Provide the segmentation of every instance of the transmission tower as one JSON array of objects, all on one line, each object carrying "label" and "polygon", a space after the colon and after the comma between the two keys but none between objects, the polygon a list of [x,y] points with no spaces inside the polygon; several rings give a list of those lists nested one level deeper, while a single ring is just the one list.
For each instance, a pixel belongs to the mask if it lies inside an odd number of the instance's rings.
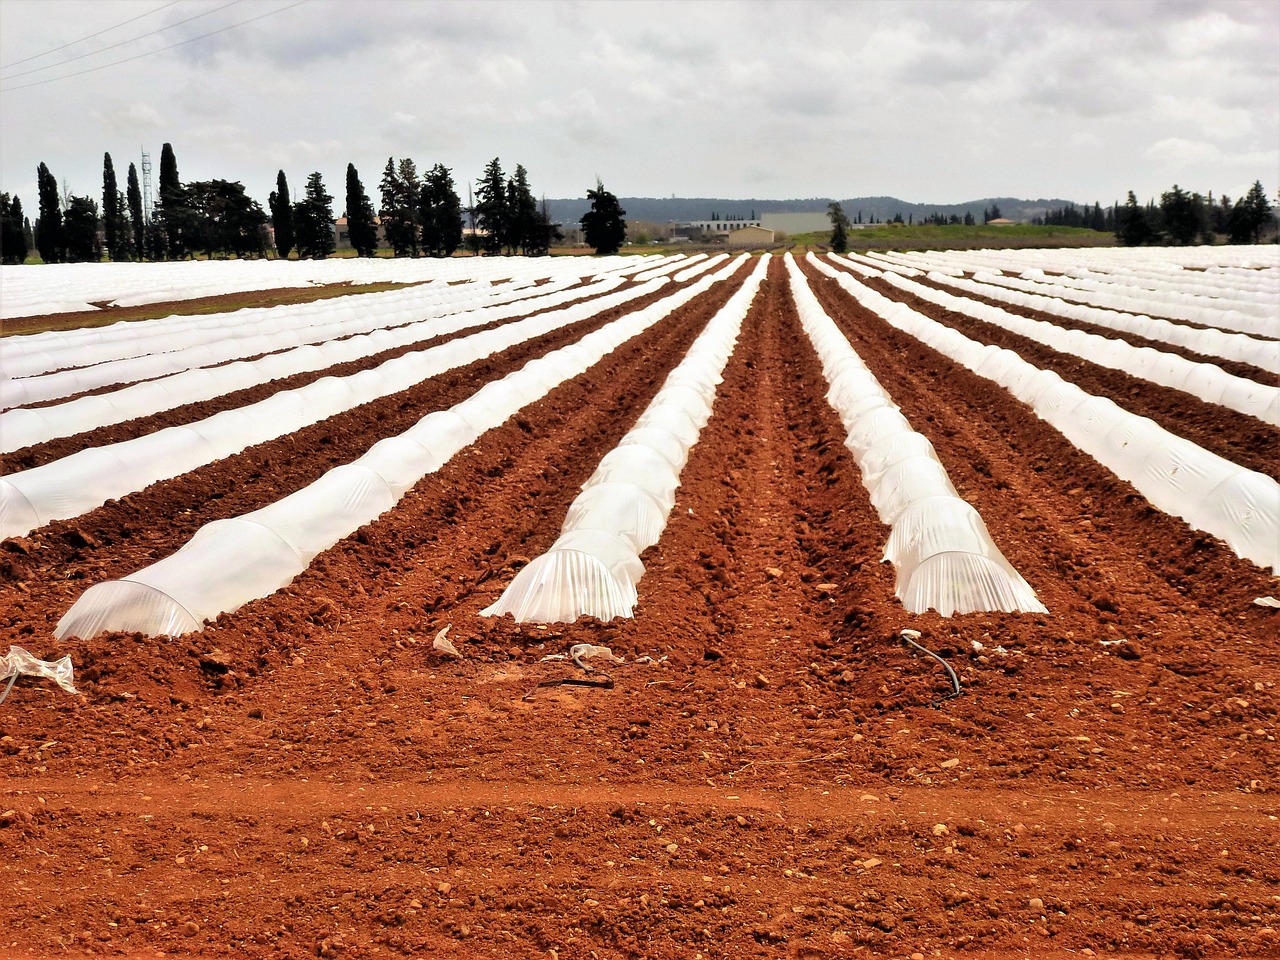
[{"label": "transmission tower", "polygon": [[152,218],[152,214],[155,203],[152,184],[152,167],[149,153],[144,148],[141,153],[142,187],[142,192],[144,219],[149,222]]}]

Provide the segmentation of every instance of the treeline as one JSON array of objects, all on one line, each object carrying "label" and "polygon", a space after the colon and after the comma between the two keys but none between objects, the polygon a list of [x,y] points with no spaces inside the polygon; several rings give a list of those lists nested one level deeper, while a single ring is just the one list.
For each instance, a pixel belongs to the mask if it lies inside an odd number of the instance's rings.
[{"label": "treeline", "polygon": [[[54,176],[43,162],[37,170],[38,216],[32,225],[18,197],[0,193],[0,252],[5,263],[23,263],[33,248],[44,262],[175,260],[196,256],[264,257],[273,247],[279,257],[324,258],[336,251],[341,223],[334,220],[333,201],[319,172],[309,174],[302,199],[293,201],[285,172],[280,170],[266,211],[246,194],[242,183],[219,180],[182,183],[171,144],[162,147],[158,195],[152,209],[146,211],[135,165],[129,164],[126,191],[119,189],[110,153],[104,154],[102,206],[92,196],[62,196]],[[380,207],[376,210],[353,164],[347,164],[343,239],[361,256],[373,256],[385,245],[396,257],[447,257],[464,247],[474,254],[539,256],[563,235],[550,218],[544,199],[539,205],[522,164],[507,178],[497,157],[487,164],[466,207],[462,205],[450,169],[438,163],[421,176],[414,160],[388,158],[379,186]],[[625,238],[625,220],[615,197],[599,183],[587,194],[593,209],[580,219],[588,241],[601,253],[615,253]]]},{"label": "treeline", "polygon": [[1268,238],[1275,239],[1276,221],[1273,208],[1260,181],[1256,181],[1245,196],[1233,201],[1225,194],[1215,201],[1212,194],[1188,193],[1175,184],[1172,190],[1162,193],[1159,204],[1153,201],[1140,205],[1133,191],[1129,191],[1126,204],[1114,207],[1114,232],[1120,244],[1130,246],[1165,244],[1170,245],[1209,244],[1221,237],[1234,244],[1259,243]]}]

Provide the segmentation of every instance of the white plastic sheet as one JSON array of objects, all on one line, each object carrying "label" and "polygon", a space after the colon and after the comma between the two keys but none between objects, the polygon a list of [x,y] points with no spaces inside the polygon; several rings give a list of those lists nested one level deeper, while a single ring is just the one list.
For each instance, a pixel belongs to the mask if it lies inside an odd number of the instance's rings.
[{"label": "white plastic sheet", "polygon": [[860,468],[863,482],[882,522],[891,528],[883,557],[893,564],[897,577],[896,593],[906,609],[917,614],[932,609],[945,616],[983,611],[1045,612],[1034,591],[999,551],[975,508],[959,497],[930,442],[914,430],[817,301],[790,254],[786,258],[792,293],[805,331],[816,349],[829,385],[828,400],[847,429],[846,444]]},{"label": "white plastic sheet", "polygon": [[[768,268],[768,258],[762,256],[749,277],[703,330],[631,430],[613,450],[606,454],[567,512],[560,536],[547,551],[521,569],[496,602],[481,612],[485,616],[511,615],[519,622],[571,622],[586,615],[602,621],[632,617],[638,598],[638,583],[645,572],[639,554],[658,541],[675,500],[681,468],[711,414],[717,384],[736,343],[742,323]],[[726,269],[736,269],[739,259]]]},{"label": "white plastic sheet", "polygon": [[[314,483],[266,507],[243,516],[208,523],[178,552],[121,580],[98,583],[85,592],[59,622],[54,635],[87,637],[106,630],[131,630],[153,635],[174,635],[200,630],[204,622],[283,587],[307,567],[316,555],[389,509],[408,486],[449,460],[482,432],[474,420],[503,422],[558,384],[577,376],[611,352],[711,286],[720,275],[698,281],[584,336],[578,343],[529,362],[522,369],[488,385],[448,411],[431,413],[399,437],[416,445],[375,446],[363,458],[331,470]],[[610,554],[605,571],[611,576],[629,562],[628,549]],[[578,553],[600,548],[599,538],[582,538],[590,542],[573,546]],[[636,288],[646,293],[671,282],[662,277]]]},{"label": "white plastic sheet", "polygon": [[1093,397],[1050,371],[1040,370],[1008,351],[1008,363],[992,364],[990,348],[869,289],[847,273],[835,270],[813,257],[814,267],[833,277],[857,301],[896,327],[972,370],[978,369],[1031,407],[1039,417],[1062,433],[1069,441],[1135,487],[1152,505],[1222,539],[1235,554],[1280,574],[1280,484],[1266,475],[1245,469],[1117,406],[1108,414],[1108,401]]}]

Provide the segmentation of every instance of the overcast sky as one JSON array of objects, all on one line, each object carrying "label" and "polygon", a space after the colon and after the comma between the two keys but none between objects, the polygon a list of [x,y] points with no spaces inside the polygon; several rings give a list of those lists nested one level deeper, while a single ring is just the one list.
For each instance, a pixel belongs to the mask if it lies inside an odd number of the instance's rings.
[{"label": "overcast sky", "polygon": [[346,164],[355,163],[372,198],[388,156],[451,167],[462,194],[495,155],[509,174],[522,162],[536,194],[582,197],[598,176],[619,196],[762,198],[895,196],[908,201],[941,204],[1004,195],[1108,203],[1132,189],[1144,200],[1172,187],[1237,196],[1258,178],[1273,198],[1280,182],[1280,0],[1025,0],[1021,2],[856,2],[805,0],[535,0],[468,2],[425,0],[0,0],[0,190],[19,193],[30,216],[36,212],[35,169],[42,160],[75,193],[101,197],[102,153],[110,151],[122,190],[129,165],[148,149],[158,178],[161,145],[173,144],[182,180],[238,179],[263,206],[282,167],[295,194],[318,169],[341,212]]}]

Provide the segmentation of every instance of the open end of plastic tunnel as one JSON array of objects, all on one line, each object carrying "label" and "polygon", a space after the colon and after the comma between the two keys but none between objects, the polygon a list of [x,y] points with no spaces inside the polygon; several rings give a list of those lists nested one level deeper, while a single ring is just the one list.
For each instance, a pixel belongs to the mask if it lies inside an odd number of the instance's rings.
[{"label": "open end of plastic tunnel", "polygon": [[1025,580],[1009,567],[987,557],[963,552],[948,552],[934,555],[921,563],[904,582],[899,582],[897,593],[905,608],[912,613],[923,613],[932,608],[944,617],[975,612],[1047,612]]},{"label": "open end of plastic tunnel", "polygon": [[631,617],[637,600],[637,593],[631,578],[611,572],[609,565],[583,550],[552,548],[522,569],[496,603],[480,612],[485,616],[512,615],[516,621],[541,623],[572,622],[583,616],[590,616],[602,621]]},{"label": "open end of plastic tunnel", "polygon": [[75,637],[87,639],[105,631],[137,632],[152,636],[176,636],[201,630],[203,624],[173,598],[151,586],[125,579],[100,583],[87,590],[57,624],[53,635],[59,639]]}]

